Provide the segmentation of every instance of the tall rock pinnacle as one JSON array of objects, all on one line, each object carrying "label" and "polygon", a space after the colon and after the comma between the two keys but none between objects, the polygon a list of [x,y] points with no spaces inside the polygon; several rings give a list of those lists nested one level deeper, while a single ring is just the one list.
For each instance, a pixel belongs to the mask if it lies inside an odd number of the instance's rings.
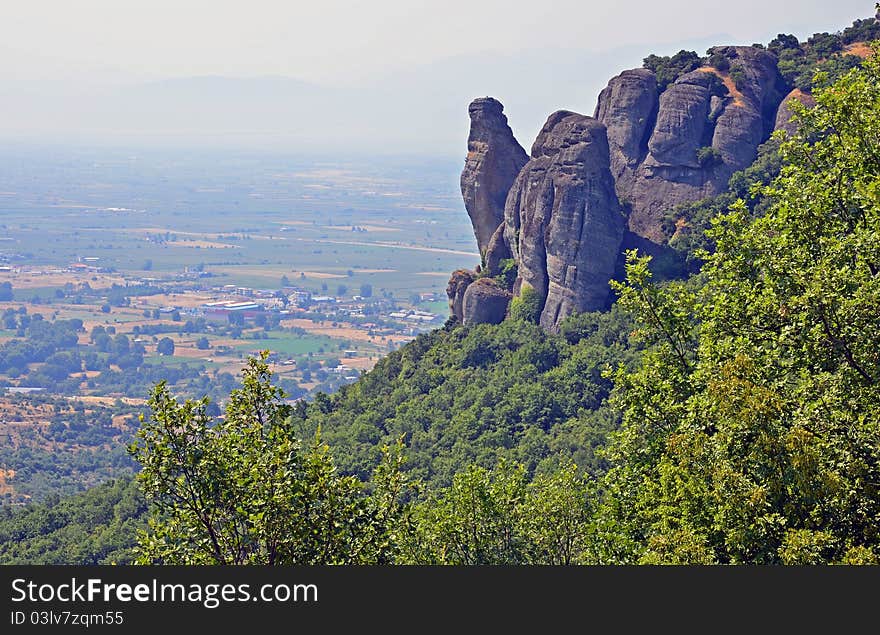
[{"label": "tall rock pinnacle", "polygon": [[532,288],[544,300],[540,321],[546,329],[556,330],[563,319],[572,313],[601,309],[605,304],[624,232],[625,219],[620,210],[610,169],[609,148],[605,126],[594,118],[566,111],[558,111],[549,117],[532,147],[532,157],[522,170],[511,188],[506,204],[504,238],[518,265],[518,277],[513,290],[519,295],[526,286]]},{"label": "tall rock pinnacle", "polygon": [[481,256],[485,257],[492,237],[503,221],[505,200],[515,178],[528,160],[528,155],[515,139],[500,102],[491,97],[477,98],[468,106],[471,125],[468,141],[468,152],[460,183],[465,206],[471,219]]}]

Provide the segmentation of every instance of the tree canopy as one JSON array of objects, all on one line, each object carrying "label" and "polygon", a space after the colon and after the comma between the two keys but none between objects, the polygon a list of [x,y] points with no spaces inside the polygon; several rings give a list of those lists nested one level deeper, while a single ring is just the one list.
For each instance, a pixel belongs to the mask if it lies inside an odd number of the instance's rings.
[{"label": "tree canopy", "polygon": [[741,201],[711,223],[716,252],[706,255],[699,285],[676,283],[660,288],[652,284],[645,259],[630,255],[627,284],[619,285],[620,302],[640,317],[643,335],[654,345],[636,372],[621,370],[615,374],[615,398],[625,417],[608,454],[613,466],[606,478],[602,515],[609,549],[601,556],[604,561],[760,563],[878,562],[880,554],[880,240],[880,64],[875,57],[830,87],[816,92],[817,107],[799,110],[800,133],[781,144],[782,173],[760,193],[770,204],[764,215],[755,218]]}]

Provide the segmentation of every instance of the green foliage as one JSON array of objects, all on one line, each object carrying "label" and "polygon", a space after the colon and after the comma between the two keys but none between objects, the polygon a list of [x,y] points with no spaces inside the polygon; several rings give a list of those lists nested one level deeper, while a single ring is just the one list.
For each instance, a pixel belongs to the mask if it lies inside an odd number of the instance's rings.
[{"label": "green foliage", "polygon": [[780,147],[784,163],[780,176],[761,192],[770,203],[764,215],[755,219],[742,202],[712,224],[711,237],[718,245],[702,269],[703,287],[655,287],[642,260],[630,259],[628,282],[619,290],[622,303],[641,317],[641,331],[654,345],[637,372],[616,372],[614,400],[625,419],[607,454],[613,465],[603,483],[605,495],[597,521],[602,562],[691,563],[774,563],[797,564],[876,562],[880,551],[880,453],[880,280],[880,63],[875,57],[828,89],[817,91],[815,110],[800,109],[801,132]]},{"label": "green foliage", "polygon": [[665,233],[670,236],[669,246],[685,256],[689,269],[693,272],[698,271],[704,252],[711,252],[714,248],[712,241],[706,233],[713,219],[723,214],[738,200],[743,200],[752,215],[759,216],[763,214],[771,201],[761,193],[761,186],[766,186],[778,175],[781,168],[781,160],[778,149],[780,141],[772,137],[769,141],[759,146],[757,159],[746,169],[733,174],[728,182],[728,190],[718,195],[692,203],[675,206],[662,220]]},{"label": "green foliage", "polygon": [[415,481],[423,481],[428,489],[450,486],[454,475],[473,464],[490,470],[502,458],[524,464],[529,474],[553,471],[563,457],[573,458],[580,467],[596,474],[604,468],[595,451],[618,421],[605,403],[612,383],[601,375],[606,365],[632,364],[639,353],[630,341],[631,322],[620,312],[582,314],[576,327],[562,326],[570,339],[548,333],[533,323],[509,319],[500,324],[445,329],[422,335],[405,347],[388,355],[355,383],[328,397],[323,404],[313,403],[302,414],[299,425],[306,436],[319,429],[333,451],[341,471],[367,479],[380,458],[378,447],[404,437],[408,475]]},{"label": "green foliage", "polygon": [[283,403],[281,390],[272,385],[265,352],[259,359],[251,358],[245,370],[242,386],[231,393],[223,419],[214,422],[206,412],[207,400],[176,402],[162,382],[156,386],[149,402],[153,417],[142,426],[130,451],[143,467],[137,478],[151,507],[148,531],[140,535],[137,560],[142,563],[185,564],[346,564],[387,562],[393,555],[392,535],[398,521],[398,499],[403,482],[399,469],[401,458],[399,450],[387,451],[375,473],[373,493],[365,495],[362,483],[353,477],[338,475],[327,446],[318,438],[303,452],[291,426],[290,407]]},{"label": "green foliage", "polygon": [[730,67],[730,61],[727,56],[719,52],[710,53],[706,64],[712,67],[723,73],[728,71]]},{"label": "green foliage", "polygon": [[175,346],[174,342],[171,338],[165,337],[158,341],[156,350],[159,355],[163,355],[168,356],[173,355],[175,350]]},{"label": "green foliage", "polygon": [[511,258],[509,259],[502,259],[500,262],[500,271],[496,278],[496,279],[501,286],[511,292],[518,274],[518,267],[515,259]]},{"label": "green foliage", "polygon": [[738,89],[743,90],[748,78],[743,66],[739,64],[734,64],[730,66],[729,75]]},{"label": "green foliage", "polygon": [[795,36],[790,34],[779,34],[768,44],[768,50],[780,56],[784,50],[800,50],[801,46],[799,39]]},{"label": "green foliage", "polygon": [[846,27],[841,34],[841,40],[844,45],[851,44],[857,42],[869,42],[880,39],[880,23],[873,17],[869,18],[855,20],[850,27]]},{"label": "green foliage", "polygon": [[806,92],[812,91],[816,84],[827,86],[843,76],[847,71],[860,65],[862,60],[858,56],[845,54],[844,46],[858,42],[870,42],[880,37],[880,26],[874,18],[857,20],[849,27],[838,33],[816,33],[803,44],[799,43],[795,36],[781,34],[770,43],[769,49],[778,55],[778,69],[790,88],[797,88]]},{"label": "green foliage", "polygon": [[535,289],[529,286],[525,285],[520,289],[520,294],[512,299],[509,310],[509,318],[515,320],[520,320],[536,324],[539,322],[544,303],[543,299]]},{"label": "green foliage", "polygon": [[682,50],[672,56],[664,56],[650,55],[643,60],[643,67],[654,72],[657,78],[658,89],[661,93],[680,76],[697,69],[702,65],[702,59],[696,52]]},{"label": "green foliage", "polygon": [[576,466],[569,462],[549,476],[540,476],[529,483],[524,466],[503,461],[492,471],[473,465],[456,475],[450,488],[433,494],[425,501],[416,505],[412,513],[413,530],[402,549],[401,562],[415,564],[483,565],[516,564],[570,565],[588,562],[592,516],[593,482],[579,474]]},{"label": "green foliage", "polygon": [[62,499],[55,495],[42,504],[32,504],[20,509],[0,508],[0,564],[48,565],[53,564],[130,564],[137,531],[146,526],[146,503],[132,480],[128,478],[109,482],[77,495]]},{"label": "green foliage", "polygon": [[840,52],[843,48],[843,37],[839,34],[831,34],[824,32],[814,34],[807,42],[807,46],[818,58],[826,58],[836,53]]},{"label": "green foliage", "polygon": [[702,169],[709,169],[723,163],[723,157],[719,149],[709,146],[704,146],[697,150],[696,159]]}]

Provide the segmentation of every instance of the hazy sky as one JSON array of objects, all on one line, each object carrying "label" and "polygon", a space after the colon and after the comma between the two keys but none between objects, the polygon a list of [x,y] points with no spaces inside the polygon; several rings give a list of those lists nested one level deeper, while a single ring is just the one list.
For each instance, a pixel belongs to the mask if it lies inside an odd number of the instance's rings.
[{"label": "hazy sky", "polygon": [[[4,0],[0,18],[0,139],[37,137],[123,140],[141,134],[156,140],[164,135],[184,143],[186,135],[215,140],[284,139],[295,145],[374,144],[387,138],[389,148],[455,151],[466,133],[466,103],[473,97],[490,93],[501,98],[525,147],[551,110],[564,107],[591,114],[596,95],[612,75],[638,64],[647,53],[669,54],[685,46],[703,53],[708,45],[766,42],[779,32],[793,33],[803,39],[817,31],[837,30],[873,13],[873,0],[740,0],[721,4],[708,0],[529,0],[312,0]],[[285,77],[320,85],[312,88],[291,84],[154,84],[163,80],[196,76],[235,78]]]},{"label": "hazy sky", "polygon": [[744,0],[722,3],[692,0],[601,0],[532,0],[528,2],[491,0],[233,0],[6,0],[0,21],[0,43],[15,54],[0,60],[4,72],[39,74],[50,67],[85,70],[102,69],[149,76],[226,75],[283,75],[316,81],[332,81],[430,62],[440,58],[485,51],[505,53],[547,46],[599,50],[639,43],[675,42],[718,33],[742,42],[763,38],[781,28],[804,37],[816,30],[847,26],[853,18],[873,13],[873,3],[862,0]]}]

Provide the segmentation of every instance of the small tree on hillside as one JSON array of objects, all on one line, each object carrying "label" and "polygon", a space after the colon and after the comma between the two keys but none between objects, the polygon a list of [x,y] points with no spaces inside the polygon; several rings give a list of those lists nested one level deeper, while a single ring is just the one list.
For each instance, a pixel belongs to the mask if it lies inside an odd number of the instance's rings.
[{"label": "small tree on hillside", "polygon": [[165,356],[170,356],[174,354],[175,348],[175,343],[171,338],[165,337],[160,340],[157,345],[157,354]]}]

